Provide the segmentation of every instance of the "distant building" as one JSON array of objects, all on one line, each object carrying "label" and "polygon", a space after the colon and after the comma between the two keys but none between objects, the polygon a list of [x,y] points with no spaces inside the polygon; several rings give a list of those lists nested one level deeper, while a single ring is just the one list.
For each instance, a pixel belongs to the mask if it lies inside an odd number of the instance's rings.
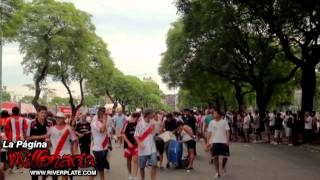
[{"label": "distant building", "polygon": [[177,107],[178,103],[178,98],[177,94],[167,94],[169,95],[165,95],[164,98],[164,103],[165,103],[171,107],[171,109],[177,111],[178,109],[178,105]]},{"label": "distant building", "polygon": [[143,77],[143,79],[142,80],[146,82],[156,82],[150,77]]}]

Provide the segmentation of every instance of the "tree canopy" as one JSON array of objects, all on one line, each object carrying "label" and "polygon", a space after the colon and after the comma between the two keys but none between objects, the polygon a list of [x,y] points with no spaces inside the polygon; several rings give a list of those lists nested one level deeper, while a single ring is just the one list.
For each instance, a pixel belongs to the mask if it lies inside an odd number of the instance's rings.
[{"label": "tree canopy", "polygon": [[[199,1],[178,1],[177,6],[182,18],[177,22],[173,24],[173,28],[169,30],[167,38],[167,50],[164,54],[159,71],[165,81],[171,86],[192,87],[192,89],[200,84],[208,87],[200,88],[203,92],[209,89],[218,90],[218,95],[224,97],[231,97],[222,95],[233,87],[229,85],[234,85],[234,91],[241,91],[234,94],[245,94],[241,93],[252,90],[255,91],[256,103],[261,113],[265,111],[272,96],[275,92],[280,93],[281,89],[275,90],[276,86],[287,82],[294,77],[295,73],[299,67],[294,65],[287,59],[282,51],[280,46],[268,32],[267,24],[251,15],[247,13],[247,9],[238,6],[226,1],[216,0],[203,0]],[[210,81],[199,81],[199,77],[210,79]],[[212,79],[218,79],[217,83],[215,83],[210,87]],[[219,78],[225,79],[225,81],[219,80]],[[213,90],[210,94],[215,94]],[[207,93],[206,97],[211,97]],[[293,89],[290,89],[292,95]],[[215,102],[219,102],[216,98]]]}]

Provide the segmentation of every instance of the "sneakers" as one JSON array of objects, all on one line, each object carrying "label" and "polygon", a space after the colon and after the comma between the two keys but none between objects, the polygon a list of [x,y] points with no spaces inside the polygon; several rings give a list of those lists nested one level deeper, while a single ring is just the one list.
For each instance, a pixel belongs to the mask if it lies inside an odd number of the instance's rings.
[{"label": "sneakers", "polygon": [[225,167],[222,171],[222,177],[226,176],[227,174],[226,168]]},{"label": "sneakers", "polygon": [[220,174],[216,173],[214,177],[215,178],[220,178]]}]

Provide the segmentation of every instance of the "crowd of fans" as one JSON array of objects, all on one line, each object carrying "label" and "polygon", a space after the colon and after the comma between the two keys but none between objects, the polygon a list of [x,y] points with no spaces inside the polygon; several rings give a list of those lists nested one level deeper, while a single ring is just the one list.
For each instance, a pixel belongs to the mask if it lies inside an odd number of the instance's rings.
[{"label": "crowd of fans", "polygon": [[[288,112],[267,112],[260,117],[258,111],[237,113],[233,112],[222,113],[218,108],[208,109],[204,111],[194,111],[187,108],[181,112],[170,112],[146,110],[142,112],[124,113],[121,108],[114,109],[98,108],[96,114],[82,113],[73,118],[69,118],[62,113],[50,114],[45,106],[39,106],[37,115],[21,115],[18,107],[12,108],[12,115],[5,111],[1,111],[1,119],[6,120],[1,129],[1,141],[7,140],[15,142],[21,140],[49,142],[52,153],[56,153],[60,142],[59,138],[63,131],[68,131],[67,138],[69,139],[57,154],[75,154],[80,153],[92,154],[95,158],[95,167],[99,173],[100,179],[104,179],[104,169],[110,169],[111,164],[110,159],[111,153],[114,147],[123,149],[126,165],[130,175],[128,179],[137,180],[139,170],[142,179],[144,179],[144,170],[146,166],[151,166],[151,179],[155,179],[157,168],[163,169],[164,161],[167,168],[171,167],[168,148],[171,141],[164,140],[163,134],[170,133],[181,143],[185,145],[185,162],[179,165],[189,172],[194,168],[193,163],[197,154],[197,142],[203,139],[205,143],[205,150],[210,151],[209,162],[215,165],[216,173],[215,177],[220,177],[219,162],[218,156],[223,156],[222,168],[224,173],[229,152],[229,142],[262,143],[297,145],[314,142],[319,135],[320,119],[316,117],[316,112],[296,113]],[[5,171],[7,163],[7,149],[1,148],[1,169]],[[31,178],[37,180],[37,176]],[[17,171],[22,171],[18,167]]]}]

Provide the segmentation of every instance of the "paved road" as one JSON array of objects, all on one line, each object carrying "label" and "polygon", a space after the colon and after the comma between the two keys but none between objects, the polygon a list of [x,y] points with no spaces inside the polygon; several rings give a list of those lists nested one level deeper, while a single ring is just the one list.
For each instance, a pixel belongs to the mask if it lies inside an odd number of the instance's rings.
[{"label": "paved road", "polygon": [[[310,150],[304,147],[290,147],[283,145],[255,144],[251,144],[233,143],[230,148],[231,152],[231,156],[228,167],[228,173],[226,177],[220,178],[227,180],[306,180],[320,180],[320,152]],[[208,155],[204,152],[202,142],[198,148],[199,155],[194,163],[195,170],[189,173],[184,170],[167,169],[159,170],[158,177],[159,180],[212,180],[214,173],[213,166],[208,164]],[[128,176],[125,166],[125,161],[122,155],[122,150],[118,148],[114,148],[111,160],[111,170],[106,174],[106,179],[119,180],[126,180]],[[27,179],[31,179],[28,174],[28,170],[20,176],[16,175],[8,175],[6,179],[10,180]],[[85,177],[77,177],[73,179],[82,180],[88,179]]]}]

